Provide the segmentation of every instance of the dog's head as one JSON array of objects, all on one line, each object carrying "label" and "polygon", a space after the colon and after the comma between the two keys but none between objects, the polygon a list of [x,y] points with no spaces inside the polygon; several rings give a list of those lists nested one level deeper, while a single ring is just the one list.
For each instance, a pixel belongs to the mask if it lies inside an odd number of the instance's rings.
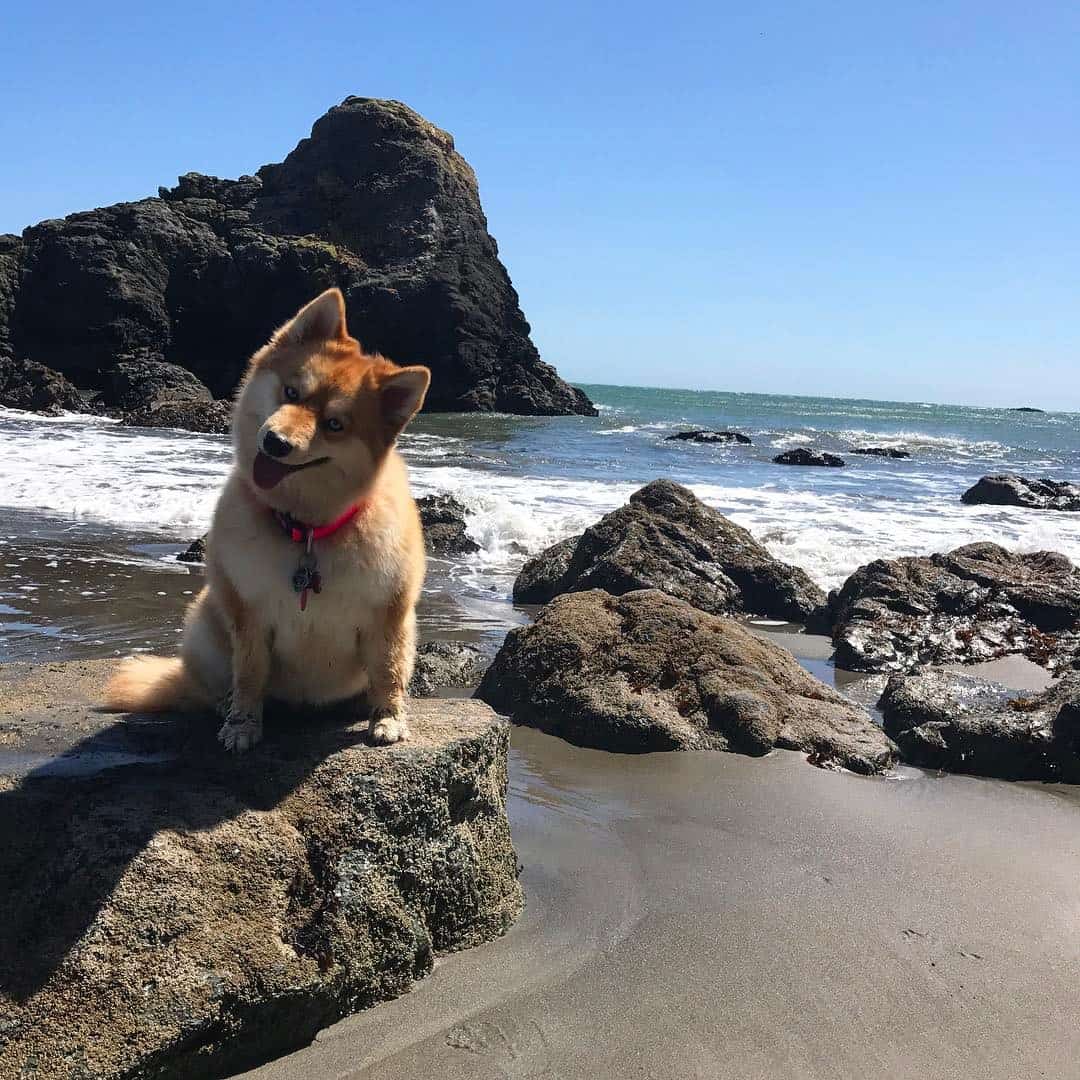
[{"label": "dog's head", "polygon": [[321,294],[275,332],[268,344],[253,356],[234,411],[233,436],[237,462],[259,499],[305,520],[323,520],[365,495],[397,437],[422,404],[430,381],[430,370],[420,366],[400,367],[380,356],[367,354],[347,332],[343,295],[336,287]]}]

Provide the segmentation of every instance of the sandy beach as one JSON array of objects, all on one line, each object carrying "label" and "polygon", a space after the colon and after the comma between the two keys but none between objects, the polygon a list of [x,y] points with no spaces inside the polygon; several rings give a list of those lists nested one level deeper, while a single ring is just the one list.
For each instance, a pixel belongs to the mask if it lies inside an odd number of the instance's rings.
[{"label": "sandy beach", "polygon": [[777,752],[763,759],[711,753],[620,756],[576,748],[530,729],[514,729],[510,811],[528,899],[524,917],[501,941],[445,959],[413,993],[328,1028],[309,1048],[246,1075],[254,1080],[299,1080],[311,1077],[708,1077],[999,1077],[1003,1080],[1071,1075],[1080,1052],[1075,1017],[1080,1006],[1079,802],[1070,789],[904,771],[890,779],[866,779],[809,768],[793,753]]}]

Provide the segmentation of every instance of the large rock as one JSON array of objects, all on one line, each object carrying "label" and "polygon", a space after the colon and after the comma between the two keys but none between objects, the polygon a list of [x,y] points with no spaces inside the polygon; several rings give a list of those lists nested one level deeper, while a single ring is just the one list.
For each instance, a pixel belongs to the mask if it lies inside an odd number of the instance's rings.
[{"label": "large rock", "polygon": [[113,718],[93,712],[107,664],[0,667],[0,1076],[69,1079],[222,1077],[303,1044],[340,1016],[407,991],[441,953],[478,944],[502,933],[521,910],[522,898],[505,809],[508,727],[477,701],[414,702],[411,741],[392,750],[367,746],[364,727],[330,715],[273,718],[254,758],[239,760],[222,751],[211,718]]},{"label": "large rock", "polygon": [[228,435],[231,429],[232,406],[230,401],[217,400],[209,402],[197,401],[182,401],[166,402],[154,408],[144,408],[124,414],[123,423],[128,426],[152,428],[172,428],[207,434]]},{"label": "large rock", "polygon": [[66,412],[90,412],[86,401],[77,388],[61,374],[42,365],[28,360],[16,360],[10,357],[0,357],[0,406],[56,416]]},{"label": "large rock", "polygon": [[447,689],[461,689],[473,687],[478,683],[489,661],[488,657],[479,649],[469,644],[451,641],[431,641],[420,646],[417,651],[415,669],[408,690],[411,697],[432,697]]},{"label": "large rock", "polygon": [[800,466],[833,467],[843,467],[847,463],[840,457],[831,453],[815,451],[808,448],[795,448],[781,453],[773,458],[773,462],[778,464]]},{"label": "large rock", "polygon": [[479,550],[479,545],[469,537],[466,530],[465,507],[451,494],[425,496],[416,500],[422,523],[426,550],[429,554],[441,557],[469,554]]},{"label": "large rock", "polygon": [[208,403],[213,399],[210,391],[195,375],[178,365],[144,357],[132,357],[115,362],[102,376],[101,402],[108,407],[126,412],[155,409],[165,404],[188,403]]},{"label": "large rock", "polygon": [[719,431],[699,429],[679,432],[665,437],[665,441],[684,441],[707,444],[726,443],[735,443],[743,445],[750,445],[752,440],[743,433],[731,431]]},{"label": "large rock", "polygon": [[424,363],[433,370],[427,409],[549,414],[596,413],[590,401],[541,361],[481,208],[475,174],[454,148],[452,137],[398,102],[351,97],[325,114],[285,160],[234,181],[188,173],[158,197],[85,212],[29,227],[20,238],[0,236],[0,346],[55,367],[78,384],[100,388],[118,356],[143,355],[183,365],[220,397],[231,395],[251,353],[301,305],[332,284],[346,292],[350,326],[367,348],[381,351],[401,364]]},{"label": "large rock", "polygon": [[632,495],[627,504],[605,516],[581,535],[558,543],[527,562],[514,584],[514,600],[520,603],[543,603],[560,593],[600,588],[618,596],[636,589],[656,588],[714,614],[749,613],[802,622],[812,618],[826,597],[802,570],[778,561],[746,531],[700,501],[690,490],[669,480],[655,480]]},{"label": "large rock", "polygon": [[738,621],[709,615],[683,601],[651,589],[616,596],[597,590],[560,596],[540,611],[534,624],[512,630],[480,684],[476,695],[518,722],[537,727],[580,745],[627,752],[704,749],[763,754],[775,746],[809,752],[815,762],[837,764],[866,774],[881,771],[893,761],[894,746],[868,714],[807,673],[788,652],[748,631]]},{"label": "large rock", "polygon": [[897,743],[904,760],[923,767],[1019,780],[1030,779],[1080,783],[1080,681],[1075,676],[1032,697],[984,680],[948,672],[927,672],[918,675],[891,675],[880,703],[885,729]]},{"label": "large rock", "polygon": [[943,554],[875,561],[859,569],[828,599],[838,666],[859,671],[906,671],[923,664],[975,663],[1019,653],[1055,670],[1074,664],[1080,650],[1080,571],[1063,555],[1054,552],[1012,553],[992,543],[976,543]]},{"label": "large rock", "polygon": [[1070,511],[1080,511],[1080,485],[1048,479],[1029,479],[1013,474],[1002,474],[983,477],[961,496],[963,503],[1010,506],[1049,510]]}]

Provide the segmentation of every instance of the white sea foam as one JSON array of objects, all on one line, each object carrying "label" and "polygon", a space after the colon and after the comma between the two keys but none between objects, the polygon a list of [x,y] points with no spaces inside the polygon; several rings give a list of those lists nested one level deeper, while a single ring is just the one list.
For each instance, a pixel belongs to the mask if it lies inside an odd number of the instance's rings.
[{"label": "white sea foam", "polygon": [[[5,456],[0,506],[50,512],[59,517],[109,523],[121,528],[181,539],[197,534],[207,525],[217,493],[229,467],[231,452],[227,439],[175,432],[152,432],[124,428],[96,418],[32,418],[6,411],[0,414]],[[928,553],[979,540],[993,540],[1015,550],[1055,549],[1080,562],[1080,515],[1037,513],[1009,508],[964,506],[956,496],[954,481],[928,475],[907,480],[908,498],[880,498],[864,487],[845,485],[791,490],[787,474],[782,485],[692,484],[699,496],[757,535],[775,556],[804,568],[823,588],[839,585],[855,568],[875,558]],[[463,566],[504,590],[507,578],[529,554],[581,530],[626,500],[638,483],[564,478],[531,473],[524,475],[439,462],[444,455],[460,455],[468,450],[464,439],[420,435],[406,441],[406,454],[422,467],[412,469],[416,493],[453,492],[467,507],[469,532],[482,549]]]}]

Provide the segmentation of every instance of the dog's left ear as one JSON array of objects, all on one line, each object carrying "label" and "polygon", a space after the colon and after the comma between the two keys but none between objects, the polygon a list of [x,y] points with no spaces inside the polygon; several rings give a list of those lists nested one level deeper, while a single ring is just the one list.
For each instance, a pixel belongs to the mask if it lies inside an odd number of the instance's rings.
[{"label": "dog's left ear", "polygon": [[344,297],[339,288],[332,288],[325,291],[298,311],[294,317],[277,331],[275,338],[279,341],[287,341],[294,344],[315,343],[333,340],[344,340],[348,336],[346,324]]},{"label": "dog's left ear", "polygon": [[422,366],[410,366],[392,372],[381,381],[379,388],[380,411],[392,437],[397,435],[422,406],[431,378],[429,369]]}]

